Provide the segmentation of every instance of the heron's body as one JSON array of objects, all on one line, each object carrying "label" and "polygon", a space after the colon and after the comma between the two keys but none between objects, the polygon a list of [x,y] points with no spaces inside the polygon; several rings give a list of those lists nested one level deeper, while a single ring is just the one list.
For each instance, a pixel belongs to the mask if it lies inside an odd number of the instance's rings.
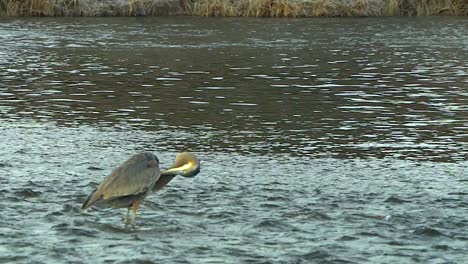
[{"label": "heron's body", "polygon": [[117,168],[108,176],[102,182],[88,197],[81,208],[85,209],[95,204],[102,203],[115,208],[128,208],[127,217],[125,222],[129,224],[129,212],[131,208],[133,212],[132,222],[134,223],[136,218],[136,212],[145,198],[150,192],[159,190],[169,183],[177,174],[187,177],[194,177],[200,170],[199,161],[193,154],[186,152],[181,153],[177,155],[175,164],[165,171],[161,173],[159,167],[159,161],[156,156],[149,152],[143,152],[132,157]]}]

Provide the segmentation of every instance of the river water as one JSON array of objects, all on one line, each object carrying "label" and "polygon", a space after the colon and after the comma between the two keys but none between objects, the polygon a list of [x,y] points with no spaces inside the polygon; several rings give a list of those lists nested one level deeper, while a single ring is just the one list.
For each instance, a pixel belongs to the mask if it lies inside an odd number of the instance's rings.
[{"label": "river water", "polygon": [[[468,20],[460,18],[270,19],[222,19],[174,17],[170,18],[80,18],[0,19],[0,262],[35,263],[412,263],[467,263],[468,256]],[[140,211],[135,228],[123,225],[125,211],[105,208],[79,209],[85,198],[110,171],[131,156],[144,150],[154,151],[164,168],[171,164],[176,153],[186,147],[198,155],[202,162],[201,173],[193,179],[177,178],[165,189],[148,197]]]}]

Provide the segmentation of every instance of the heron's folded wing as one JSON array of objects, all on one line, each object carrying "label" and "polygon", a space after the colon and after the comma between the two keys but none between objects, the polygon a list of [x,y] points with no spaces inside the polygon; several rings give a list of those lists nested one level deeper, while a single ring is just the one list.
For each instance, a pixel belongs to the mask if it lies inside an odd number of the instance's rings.
[{"label": "heron's folded wing", "polygon": [[144,153],[134,156],[116,169],[107,177],[101,185],[103,189],[103,199],[105,200],[117,197],[130,195],[145,192],[154,185],[160,175],[158,160],[148,158]]},{"label": "heron's folded wing", "polygon": [[156,157],[150,153],[145,152],[135,155],[117,168],[108,176],[104,180],[90,196],[84,204],[82,208],[87,208],[96,202],[102,200],[107,200],[114,199],[119,197],[144,193],[153,187],[153,186],[160,176],[159,163]]}]

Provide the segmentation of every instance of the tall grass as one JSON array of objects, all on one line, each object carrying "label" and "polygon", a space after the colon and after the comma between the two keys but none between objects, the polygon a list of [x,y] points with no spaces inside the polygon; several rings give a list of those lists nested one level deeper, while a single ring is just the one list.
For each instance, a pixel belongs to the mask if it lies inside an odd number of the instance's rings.
[{"label": "tall grass", "polygon": [[307,2],[296,0],[199,0],[194,2],[192,14],[200,16],[234,16],[257,17],[296,17],[307,16],[308,12],[307,7]]},{"label": "tall grass", "polygon": [[435,15],[468,16],[468,0],[0,0],[0,16],[99,16],[176,15],[217,16],[274,17],[320,17],[375,16],[430,16]]},{"label": "tall grass", "polygon": [[437,15],[460,16],[468,16],[468,0],[388,0],[381,15],[388,16],[433,16]]},{"label": "tall grass", "polygon": [[266,17],[326,17],[371,16],[417,16],[450,15],[459,16],[468,15],[468,0],[353,0],[349,1],[345,0],[199,0],[194,2],[192,14],[202,16],[233,16]]},{"label": "tall grass", "polygon": [[83,8],[82,4],[80,0],[0,0],[0,16],[74,16],[83,15]]},{"label": "tall grass", "polygon": [[347,9],[340,7],[340,1],[333,0],[323,1],[315,1],[311,0],[307,1],[293,0],[199,0],[194,3],[193,12],[194,15],[205,16],[234,16],[257,17],[308,17],[331,16],[336,16]]},{"label": "tall grass", "polygon": [[171,15],[176,14],[180,11],[179,2],[172,0],[0,0],[0,16],[127,16],[148,15],[152,16],[161,15]]}]

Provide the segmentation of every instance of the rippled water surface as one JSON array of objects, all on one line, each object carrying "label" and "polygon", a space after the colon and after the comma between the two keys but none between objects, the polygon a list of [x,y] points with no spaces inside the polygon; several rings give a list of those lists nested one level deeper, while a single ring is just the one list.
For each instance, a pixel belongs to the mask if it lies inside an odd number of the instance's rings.
[{"label": "rippled water surface", "polygon": [[[160,263],[410,263],[467,263],[468,256],[468,22],[465,18],[305,19],[209,19],[177,17],[162,18],[0,19],[0,262],[41,263],[63,262]],[[172,163],[176,152],[186,146],[203,160],[201,173],[193,179],[177,178],[165,189],[148,197],[138,216],[136,228],[123,225],[124,210],[103,208],[79,209],[85,198],[110,171],[132,155],[144,150],[154,151],[165,168]]]}]

